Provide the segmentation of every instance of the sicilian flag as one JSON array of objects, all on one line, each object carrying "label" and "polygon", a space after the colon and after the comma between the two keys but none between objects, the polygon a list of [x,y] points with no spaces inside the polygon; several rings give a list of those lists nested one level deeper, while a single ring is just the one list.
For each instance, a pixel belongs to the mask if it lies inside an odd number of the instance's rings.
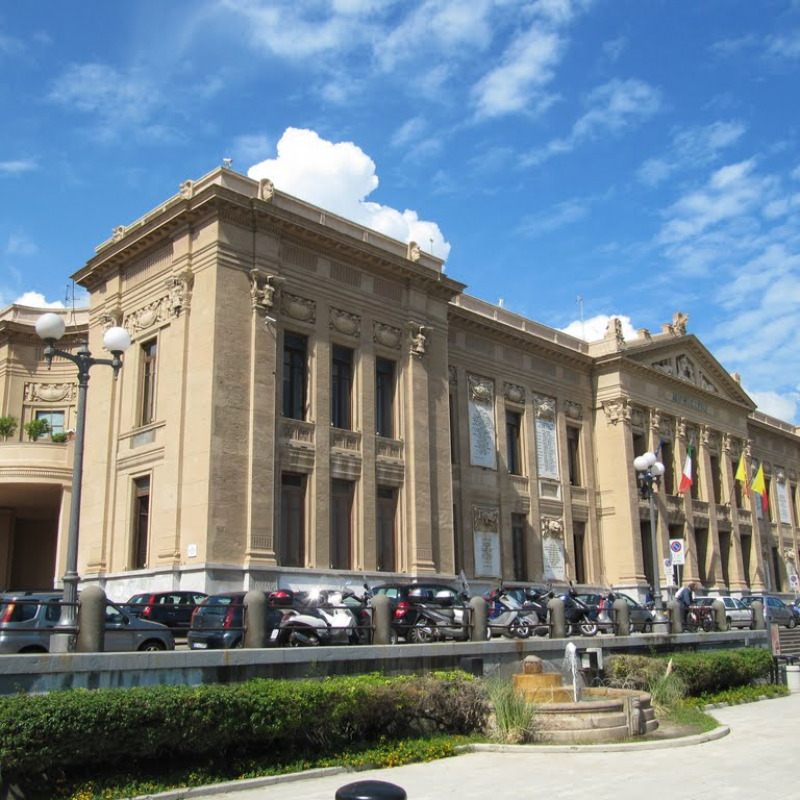
[{"label": "sicilian flag", "polygon": [[749,496],[750,490],[745,461],[745,457],[744,452],[742,452],[735,476],[735,480],[742,482],[744,492],[746,496]]},{"label": "sicilian flag", "polygon": [[693,484],[692,471],[692,445],[690,444],[687,450],[687,454],[682,475],[681,478],[679,488],[679,493],[683,493],[690,489]]},{"label": "sicilian flag", "polygon": [[761,501],[761,508],[765,515],[768,510],[768,498],[766,488],[766,484],[763,469],[763,464],[760,464],[757,472],[751,484],[751,491],[760,495]]}]

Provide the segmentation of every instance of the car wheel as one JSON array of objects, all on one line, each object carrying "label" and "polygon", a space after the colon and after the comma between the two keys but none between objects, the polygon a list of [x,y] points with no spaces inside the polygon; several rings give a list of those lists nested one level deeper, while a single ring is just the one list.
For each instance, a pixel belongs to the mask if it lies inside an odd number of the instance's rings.
[{"label": "car wheel", "polygon": [[651,622],[645,622],[642,628],[642,632],[645,633],[652,633],[653,629],[653,623]]},{"label": "car wheel", "polygon": [[725,629],[726,631],[730,631],[732,627],[732,622],[730,618],[726,618],[725,625]]},{"label": "car wheel", "polygon": [[232,649],[240,649],[244,647],[243,641],[243,637],[242,637],[235,640],[232,645]]},{"label": "car wheel", "polygon": [[792,617],[787,624],[787,628],[792,629],[796,627],[797,625],[797,621],[796,619],[793,615]]},{"label": "car wheel", "polygon": [[434,633],[431,625],[425,619],[420,619],[415,624],[408,632],[408,640],[412,643],[418,644],[431,642],[434,638]]},{"label": "car wheel", "polygon": [[399,643],[399,637],[396,631],[392,628],[390,631],[389,642],[390,644],[395,645]]},{"label": "car wheel", "polygon": [[39,646],[30,646],[24,648],[19,651],[20,654],[47,653],[48,652],[46,648]]},{"label": "car wheel", "polygon": [[162,641],[158,640],[148,640],[138,647],[139,651],[151,652],[162,651],[166,650],[166,645]]}]

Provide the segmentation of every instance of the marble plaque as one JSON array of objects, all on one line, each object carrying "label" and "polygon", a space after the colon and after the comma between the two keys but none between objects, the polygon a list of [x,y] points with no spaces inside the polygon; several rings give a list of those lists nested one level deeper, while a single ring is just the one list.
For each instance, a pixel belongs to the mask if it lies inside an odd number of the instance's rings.
[{"label": "marble plaque", "polygon": [[537,463],[539,476],[559,480],[559,468],[556,435],[556,423],[552,420],[537,418],[535,423],[536,439]]},{"label": "marble plaque", "polygon": [[787,524],[791,524],[789,504],[787,489],[786,483],[778,482],[776,483],[777,488],[778,508],[779,522]]},{"label": "marble plaque", "polygon": [[486,577],[501,578],[500,555],[500,533],[491,531],[474,531],[474,538],[475,577]]},{"label": "marble plaque", "polygon": [[497,469],[496,439],[493,410],[493,405],[470,399],[469,408],[470,438],[470,463],[475,466],[485,467],[491,469]]},{"label": "marble plaque", "polygon": [[563,540],[555,537],[543,537],[542,541],[543,563],[543,575],[545,580],[555,580],[562,581],[566,579],[565,562],[565,552]]}]

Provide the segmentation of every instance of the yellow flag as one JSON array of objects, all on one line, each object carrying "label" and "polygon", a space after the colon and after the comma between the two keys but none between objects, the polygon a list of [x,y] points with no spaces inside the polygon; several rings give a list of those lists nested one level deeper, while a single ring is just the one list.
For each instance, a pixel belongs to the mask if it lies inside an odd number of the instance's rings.
[{"label": "yellow flag", "polygon": [[745,457],[744,452],[742,452],[736,473],[735,479],[742,482],[745,494],[749,496],[749,487],[745,462]]},{"label": "yellow flag", "polygon": [[760,465],[751,485],[751,490],[763,496],[766,492],[766,487],[763,469],[763,465]]}]

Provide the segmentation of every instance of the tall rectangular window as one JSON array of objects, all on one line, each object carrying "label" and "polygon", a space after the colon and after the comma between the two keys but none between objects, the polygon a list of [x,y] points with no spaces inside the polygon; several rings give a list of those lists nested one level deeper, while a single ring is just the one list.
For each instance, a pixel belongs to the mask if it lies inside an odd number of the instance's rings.
[{"label": "tall rectangular window", "polygon": [[569,478],[571,486],[582,486],[581,472],[580,451],[580,429],[574,426],[567,426],[567,447]]},{"label": "tall rectangular window", "polygon": [[389,438],[394,437],[394,428],[393,424],[394,410],[395,378],[395,362],[382,358],[377,358],[375,367],[376,381],[375,403],[376,423],[376,431],[377,435]]},{"label": "tall rectangular window", "polygon": [[704,586],[708,585],[709,577],[708,572],[709,536],[707,528],[695,527],[695,539],[697,551],[697,556],[698,572],[700,583]]},{"label": "tall rectangular window", "polygon": [[700,477],[698,459],[699,455],[696,447],[693,447],[692,453],[691,466],[692,484],[690,490],[690,495],[693,500],[700,500]]},{"label": "tall rectangular window", "polygon": [[662,480],[662,485],[666,494],[674,494],[675,490],[675,472],[673,447],[671,442],[665,441],[661,443],[661,448],[658,455],[659,460],[663,463],[665,470]]},{"label": "tall rectangular window", "polygon": [[778,547],[774,546],[771,547],[772,567],[773,576],[772,587],[773,591],[779,592],[783,592],[783,566]]},{"label": "tall rectangular window", "polygon": [[147,565],[149,530],[150,488],[150,476],[144,476],[134,480],[133,536],[132,555],[132,569],[144,569]]},{"label": "tall rectangular window", "polygon": [[331,421],[334,427],[350,430],[352,426],[352,395],[353,373],[353,350],[339,346],[334,346],[332,354]]},{"label": "tall rectangular window", "polygon": [[330,544],[331,568],[336,569],[350,569],[352,557],[352,511],[354,491],[354,486],[352,482],[344,480],[334,479],[331,483],[330,509],[331,513],[330,526]]},{"label": "tall rectangular window", "polygon": [[765,491],[767,499],[767,508],[766,517],[767,521],[775,521],[776,516],[771,498],[771,479],[765,476]]},{"label": "tall rectangular window", "polygon": [[450,446],[451,464],[455,464],[458,463],[457,441],[456,428],[455,405],[455,397],[451,392],[449,395],[449,426]]},{"label": "tall rectangular window", "polygon": [[396,568],[396,529],[397,491],[390,487],[378,487],[377,494],[377,570],[387,572],[394,572]]},{"label": "tall rectangular window", "polygon": [[281,566],[305,567],[305,493],[306,481],[304,476],[300,474],[284,473],[281,478],[281,518],[279,560]]},{"label": "tall rectangular window", "polygon": [[640,538],[646,582],[652,586],[654,583],[654,573],[653,568],[651,527],[649,521],[640,520]]},{"label": "tall rectangular window", "polygon": [[149,424],[155,420],[156,373],[157,359],[157,341],[153,339],[141,344],[141,372],[140,395],[140,408],[139,425],[145,425]]},{"label": "tall rectangular window", "polygon": [[796,527],[800,526],[800,522],[798,518],[798,508],[797,503],[798,497],[796,484],[789,484],[789,501],[791,505],[791,509],[792,519],[795,526]]},{"label": "tall rectangular window", "polygon": [[305,419],[306,414],[307,370],[307,337],[298,334],[284,333],[283,360],[283,417],[301,420]]},{"label": "tall rectangular window", "polygon": [[[742,481],[734,479],[733,484],[733,499],[736,505],[736,508],[743,508],[743,498]],[[734,477],[737,473],[739,461],[735,458],[731,458],[731,467]]]},{"label": "tall rectangular window", "polygon": [[709,458],[710,466],[710,488],[714,496],[708,496],[708,501],[711,503],[721,504],[723,502],[722,493],[722,487],[720,463],[718,456],[714,454],[710,454]]},{"label": "tall rectangular window", "polygon": [[748,534],[740,536],[743,572],[746,585],[749,587],[751,586],[751,563],[752,541],[752,535]]},{"label": "tall rectangular window", "polygon": [[36,411],[36,420],[44,420],[48,425],[48,432],[41,438],[45,439],[49,438],[54,434],[64,434],[64,425],[65,413],[62,409],[58,411]]},{"label": "tall rectangular window", "polygon": [[522,475],[521,444],[521,414],[518,412],[506,410],[506,417],[507,466],[509,474]]},{"label": "tall rectangular window", "polygon": [[586,559],[586,538],[585,534],[586,528],[586,523],[582,521],[573,521],[573,542],[575,565],[575,581],[580,584],[587,582]]},{"label": "tall rectangular window", "polygon": [[516,513],[511,515],[512,551],[514,581],[523,581],[527,580],[527,557],[526,538],[527,520],[526,515]]},{"label": "tall rectangular window", "polygon": [[730,566],[731,532],[727,531],[719,531],[720,557],[720,561],[723,583],[726,587],[730,587],[730,577],[729,572]]}]

